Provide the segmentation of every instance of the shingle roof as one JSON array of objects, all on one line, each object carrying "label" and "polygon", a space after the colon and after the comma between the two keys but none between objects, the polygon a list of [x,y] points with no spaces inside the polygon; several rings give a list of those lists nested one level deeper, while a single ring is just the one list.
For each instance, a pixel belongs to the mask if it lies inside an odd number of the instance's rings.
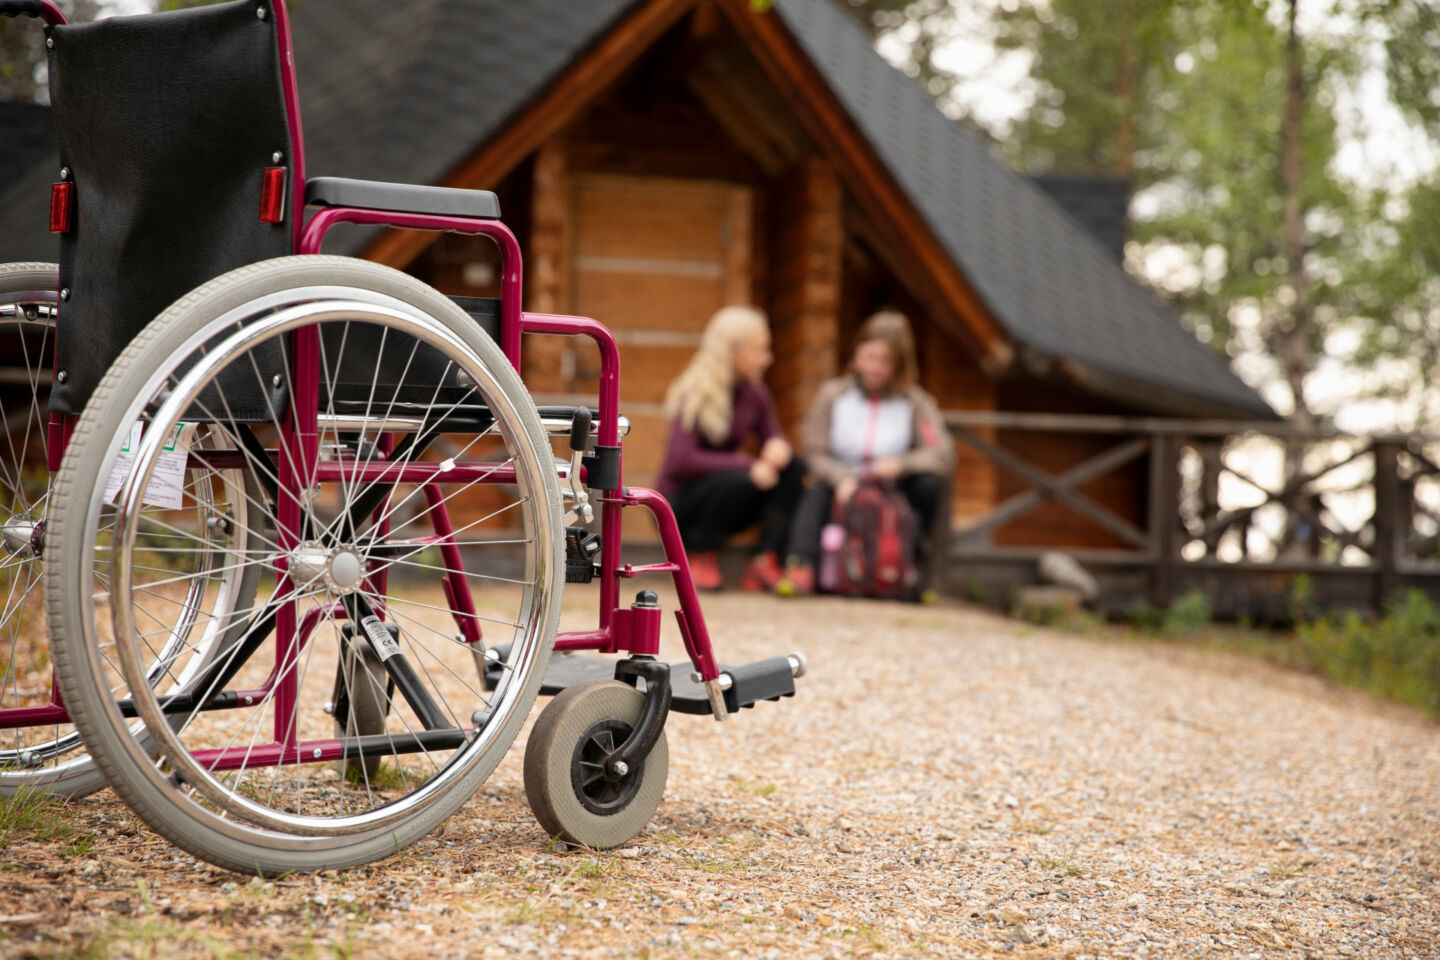
[{"label": "shingle roof", "polygon": [[541,91],[636,0],[410,0],[307,0],[292,5],[292,21],[306,141],[308,174],[434,184]]},{"label": "shingle roof", "polygon": [[[1198,342],[1150,292],[1126,274],[1112,255],[1037,187],[999,161],[977,137],[944,116],[919,86],[876,54],[868,36],[831,0],[777,0],[774,8],[857,126],[1006,331],[1031,352],[1081,365],[1095,385],[1143,408],[1269,418],[1276,415],[1214,351]],[[292,10],[309,173],[435,184],[520,111],[639,0],[407,0],[305,0]],[[0,259],[34,259],[53,246],[44,232],[49,173],[40,170],[0,198]],[[337,235],[333,247],[353,252],[363,244],[363,234]]]},{"label": "shingle roof", "polygon": [[1122,178],[1052,175],[1034,175],[1029,178],[1117,259],[1123,258],[1123,248],[1126,237],[1127,213],[1130,196],[1129,180]]}]

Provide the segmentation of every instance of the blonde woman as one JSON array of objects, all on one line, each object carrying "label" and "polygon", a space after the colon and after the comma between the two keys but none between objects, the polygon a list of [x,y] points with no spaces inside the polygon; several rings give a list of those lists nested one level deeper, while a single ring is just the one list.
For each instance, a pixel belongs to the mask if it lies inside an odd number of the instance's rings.
[{"label": "blonde woman", "polygon": [[786,595],[813,593],[821,530],[839,504],[842,509],[863,482],[881,481],[896,484],[917,514],[922,532],[932,530],[946,482],[954,466],[954,448],[934,398],[917,384],[917,363],[912,330],[904,314],[888,309],[866,319],[857,336],[850,372],[820,385],[803,427],[806,458],[815,481],[798,506],[792,530],[785,574],[776,589]]},{"label": "blonde woman", "polygon": [[[744,590],[771,590],[780,580],[779,554],[786,544],[790,518],[803,490],[803,470],[784,435],[763,376],[773,360],[769,328],[764,314],[752,307],[732,306],[720,309],[708,323],[695,356],[667,391],[666,412],[671,421],[668,446],[656,486],[672,503],[697,588],[718,590],[722,582],[715,551],[737,532],[760,522],[759,553],[748,563],[740,584]],[[754,457],[743,451],[749,443],[758,452]]]}]

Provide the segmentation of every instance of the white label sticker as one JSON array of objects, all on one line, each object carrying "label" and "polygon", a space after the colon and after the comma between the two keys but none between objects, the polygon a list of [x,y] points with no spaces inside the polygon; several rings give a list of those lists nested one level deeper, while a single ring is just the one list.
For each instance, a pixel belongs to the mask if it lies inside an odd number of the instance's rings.
[{"label": "white label sticker", "polygon": [[[189,451],[197,425],[182,422],[175,426],[157,458],[155,466],[142,499],[144,503],[168,509],[179,509],[183,504],[184,477]],[[105,488],[105,502],[113,502],[132,471],[144,427],[142,422],[138,421],[132,425]]]},{"label": "white label sticker", "polygon": [[361,624],[373,647],[383,662],[400,653],[398,644],[383,622],[377,616],[371,615],[361,619]]},{"label": "white label sticker", "polygon": [[112,472],[107,482],[104,497],[106,503],[113,503],[130,471],[143,429],[143,423],[136,421],[131,427],[127,437],[121,448]]}]

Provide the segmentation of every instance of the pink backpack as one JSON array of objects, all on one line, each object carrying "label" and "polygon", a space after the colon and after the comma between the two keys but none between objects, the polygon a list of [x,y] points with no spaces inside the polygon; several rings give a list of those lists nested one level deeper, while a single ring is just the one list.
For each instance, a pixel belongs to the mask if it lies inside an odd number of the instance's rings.
[{"label": "pink backpack", "polygon": [[890,484],[863,483],[843,508],[837,504],[835,521],[825,527],[821,535],[821,558],[818,580],[820,588],[839,595],[909,600],[919,595],[920,577],[915,561],[918,538],[918,521],[904,494]]}]

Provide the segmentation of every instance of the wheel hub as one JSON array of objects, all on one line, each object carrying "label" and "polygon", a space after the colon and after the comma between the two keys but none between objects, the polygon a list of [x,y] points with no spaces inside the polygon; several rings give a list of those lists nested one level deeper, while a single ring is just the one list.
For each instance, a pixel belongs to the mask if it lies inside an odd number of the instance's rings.
[{"label": "wheel hub", "polygon": [[34,521],[26,517],[13,517],[0,527],[0,539],[9,554],[22,558],[30,558],[39,555],[39,545],[43,531],[43,522]]},{"label": "wheel hub", "polygon": [[572,756],[571,777],[576,797],[585,808],[600,815],[611,815],[625,809],[638,791],[643,780],[643,761],[622,772],[617,771],[611,761],[612,756],[630,735],[631,725],[617,719],[606,719],[595,723],[582,734]]},{"label": "wheel hub", "polygon": [[301,583],[321,582],[331,592],[343,595],[352,593],[358,589],[367,572],[367,566],[362,556],[353,546],[345,545],[329,549],[314,541],[307,541],[293,550],[290,555],[290,572],[293,579]]}]

